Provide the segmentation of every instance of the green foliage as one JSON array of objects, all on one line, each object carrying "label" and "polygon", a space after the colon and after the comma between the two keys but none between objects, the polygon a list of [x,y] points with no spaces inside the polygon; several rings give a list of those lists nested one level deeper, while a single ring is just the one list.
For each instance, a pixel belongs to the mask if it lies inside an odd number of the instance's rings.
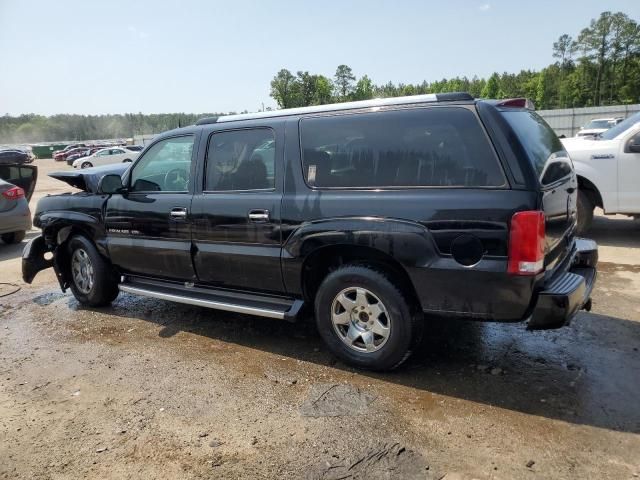
[{"label": "green foliage", "polygon": [[7,115],[0,117],[0,143],[25,143],[72,140],[83,140],[107,138],[129,138],[139,134],[148,134],[157,133],[182,126],[193,125],[198,118],[220,115],[215,113],[189,114],[181,113],[144,115],[140,114],[108,115],[77,115],[63,114],[47,117],[39,115],[30,114],[13,117]]},{"label": "green foliage", "polygon": [[299,95],[299,85],[296,85],[296,79],[290,71],[286,69],[281,69],[271,82],[271,95],[282,108],[290,108],[295,106],[295,100],[297,95]]},{"label": "green foliage", "polygon": [[339,65],[336,70],[334,78],[334,82],[337,96],[340,100],[344,101],[348,100],[348,96],[353,90],[353,83],[356,78],[353,74],[351,68],[346,65]]},{"label": "green foliage", "polygon": [[498,98],[500,90],[500,78],[498,74],[494,72],[488,80],[482,90],[481,96],[485,98]]},{"label": "green foliage", "polygon": [[[534,100],[538,108],[545,109],[633,103],[640,101],[640,27],[636,21],[621,13],[604,12],[579,33],[577,40],[567,34],[562,34],[552,46],[552,55],[558,61],[539,71],[523,70],[516,74],[495,72],[487,79],[459,77],[415,84],[387,84],[375,85],[366,74],[357,80],[350,67],[343,65],[338,66],[334,77],[332,97],[325,89],[322,96],[307,94],[293,103],[298,106],[382,97],[461,91],[466,91],[475,97],[492,98],[526,97]],[[272,93],[281,109],[290,105]],[[305,84],[299,73],[297,81]],[[280,72],[273,80],[278,79]]]}]

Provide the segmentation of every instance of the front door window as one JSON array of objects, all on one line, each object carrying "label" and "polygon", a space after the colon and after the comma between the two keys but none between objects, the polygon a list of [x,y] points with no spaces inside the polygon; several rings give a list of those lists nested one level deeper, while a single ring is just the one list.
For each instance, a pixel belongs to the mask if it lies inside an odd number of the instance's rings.
[{"label": "front door window", "polygon": [[189,188],[192,157],[194,139],[193,135],[170,138],[160,141],[153,145],[135,165],[132,172],[130,184],[132,192],[187,192]]}]

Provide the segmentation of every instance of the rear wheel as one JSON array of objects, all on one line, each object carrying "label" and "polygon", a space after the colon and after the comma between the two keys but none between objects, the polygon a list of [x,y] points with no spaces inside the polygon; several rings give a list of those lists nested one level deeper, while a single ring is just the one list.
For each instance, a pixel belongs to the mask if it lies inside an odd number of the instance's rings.
[{"label": "rear wheel", "polygon": [[397,367],[409,357],[412,349],[419,342],[422,323],[422,315],[416,314],[411,304],[393,282],[382,272],[367,266],[347,265],[329,274],[322,283],[316,296],[315,305],[316,322],[320,334],[332,353],[347,363],[363,368],[375,370],[390,370]]},{"label": "rear wheel", "polygon": [[578,191],[577,214],[577,234],[582,235],[588,231],[591,225],[593,219],[595,207],[588,195],[584,191],[580,190]]},{"label": "rear wheel", "polygon": [[16,244],[21,242],[25,239],[26,231],[16,231],[18,232],[14,232],[6,233],[1,235],[2,241],[7,244]]},{"label": "rear wheel", "polygon": [[93,243],[83,236],[75,236],[69,242],[69,257],[70,261],[69,270],[71,278],[70,287],[76,299],[82,304],[94,307],[109,305],[118,296],[118,276],[112,267],[98,252]]},{"label": "rear wheel", "polygon": [[130,163],[133,161],[130,159],[127,159],[123,160],[123,163]]},{"label": "rear wheel", "polygon": [[84,162],[81,164],[81,168],[89,168],[93,166],[91,162]]}]

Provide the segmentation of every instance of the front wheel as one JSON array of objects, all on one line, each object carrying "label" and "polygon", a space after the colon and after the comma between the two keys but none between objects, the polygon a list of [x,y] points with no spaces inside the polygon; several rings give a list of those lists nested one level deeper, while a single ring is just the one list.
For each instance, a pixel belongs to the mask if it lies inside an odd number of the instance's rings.
[{"label": "front wheel", "polygon": [[584,235],[589,229],[593,220],[595,206],[594,205],[587,194],[584,191],[578,190],[577,215],[577,231],[578,235]]},{"label": "front wheel", "polygon": [[315,302],[315,313],[317,326],[320,334],[332,353],[346,362],[358,367],[375,370],[390,370],[396,368],[410,356],[412,350],[420,339],[422,328],[422,315],[416,313],[407,299],[392,281],[382,272],[367,266],[349,265],[335,270],[325,278],[318,291]]},{"label": "front wheel", "polygon": [[2,241],[7,244],[16,244],[21,242],[25,239],[26,231],[16,231],[18,232],[13,232],[2,234],[1,237]]},{"label": "front wheel", "polygon": [[123,160],[123,163],[130,163],[133,161],[130,159],[127,159]]},{"label": "front wheel", "polygon": [[82,304],[94,307],[109,305],[118,296],[118,276],[112,267],[99,253],[91,241],[81,236],[75,236],[69,242],[68,249],[70,262],[69,269],[71,278],[70,287],[75,298]]}]

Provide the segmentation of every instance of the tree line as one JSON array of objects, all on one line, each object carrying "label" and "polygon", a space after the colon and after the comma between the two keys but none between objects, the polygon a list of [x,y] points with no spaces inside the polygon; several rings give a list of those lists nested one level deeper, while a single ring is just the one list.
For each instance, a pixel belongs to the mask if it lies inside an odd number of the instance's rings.
[{"label": "tree line", "polygon": [[129,138],[135,135],[157,133],[182,126],[192,125],[198,119],[203,117],[221,115],[213,113],[191,114],[183,113],[161,114],[130,114],[89,115],[61,114],[48,117],[34,114],[27,114],[13,117],[8,115],[0,117],[0,143],[26,143],[71,140],[84,140],[108,138]]},{"label": "tree line", "polygon": [[[287,108],[383,97],[462,91],[468,92],[475,97],[488,98],[528,97],[534,101],[538,109],[547,109],[636,103],[640,102],[640,27],[636,21],[623,13],[605,11],[574,37],[568,34],[561,35],[551,48],[556,61],[539,71],[523,70],[518,73],[494,73],[487,78],[458,77],[416,84],[395,83],[376,84],[366,74],[358,79],[349,66],[339,64],[332,78],[307,71],[299,71],[294,74],[286,69],[280,70],[271,81],[271,95],[280,108]],[[219,115],[214,113],[191,114],[181,113],[144,115],[139,113],[118,115],[56,115],[48,117],[33,114],[0,117],[0,143],[10,143],[131,137],[137,134],[149,134],[191,124],[201,117]]]},{"label": "tree line", "polygon": [[389,83],[377,85],[366,75],[357,79],[349,65],[340,65],[331,79],[323,75],[300,71],[295,74],[286,69],[279,70],[271,82],[271,95],[281,108],[286,108],[384,97],[462,91],[468,92],[475,97],[496,98],[527,97],[534,101],[538,109],[564,108],[636,103],[640,100],[640,28],[637,22],[622,12],[613,13],[606,11],[579,32],[575,39],[570,34],[562,34],[553,45],[552,55],[557,61],[539,71],[523,70],[518,73],[493,73],[488,79],[460,77],[431,82],[424,81],[419,84]]}]

